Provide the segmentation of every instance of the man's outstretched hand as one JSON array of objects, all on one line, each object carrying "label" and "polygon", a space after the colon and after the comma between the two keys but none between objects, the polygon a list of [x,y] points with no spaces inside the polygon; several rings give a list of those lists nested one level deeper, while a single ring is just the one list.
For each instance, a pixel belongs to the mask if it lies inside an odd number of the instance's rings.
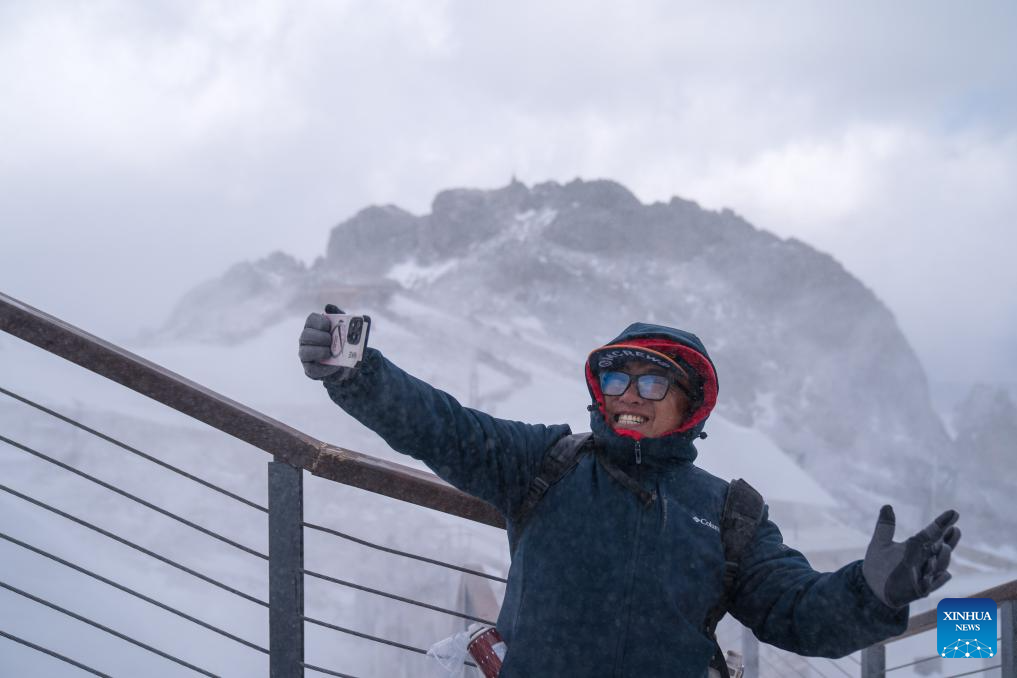
[{"label": "man's outstretched hand", "polygon": [[[300,336],[298,353],[306,375],[312,379],[320,380],[344,370],[348,372],[350,368],[333,365],[322,365],[319,361],[330,357],[332,341],[330,320],[323,314],[317,313],[312,313],[307,317],[304,328]],[[344,312],[332,303],[325,306],[325,313],[332,314],[340,314]]]},{"label": "man's outstretched hand", "polygon": [[881,509],[874,533],[867,550],[863,565],[864,578],[877,597],[890,607],[899,608],[926,596],[947,582],[952,577],[947,570],[952,552],[961,538],[960,529],[954,526],[960,516],[956,510],[946,511],[922,531],[903,542],[894,542],[895,516],[892,506],[886,505]]}]

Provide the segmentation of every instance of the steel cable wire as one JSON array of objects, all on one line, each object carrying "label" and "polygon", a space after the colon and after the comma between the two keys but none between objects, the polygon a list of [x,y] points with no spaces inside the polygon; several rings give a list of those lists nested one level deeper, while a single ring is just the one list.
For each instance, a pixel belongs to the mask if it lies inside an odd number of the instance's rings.
[{"label": "steel cable wire", "polygon": [[786,671],[777,666],[774,660],[770,658],[766,653],[760,652],[760,660],[764,663],[771,669],[779,676],[785,676]]},{"label": "steel cable wire", "polygon": [[358,678],[349,674],[340,673],[335,671],[319,667],[305,663],[301,663],[301,666],[306,669],[332,676],[335,676],[339,678]]},{"label": "steel cable wire", "polygon": [[0,580],[0,587],[22,596],[28,599],[60,612],[72,618],[99,629],[120,639],[135,645],[201,674],[213,678],[218,678],[216,675],[176,657],[96,622],[50,602],[8,584]]},{"label": "steel cable wire", "polygon": [[495,625],[494,621],[489,620],[425,603],[408,598],[375,589],[332,577],[319,573],[307,570],[303,570],[303,574],[337,584],[417,606],[431,610],[440,612],[465,619],[479,622],[490,625]]},{"label": "steel cable wire", "polygon": [[799,656],[808,671],[817,673],[823,678],[828,678],[827,674],[820,669],[815,663],[809,660],[809,658],[803,656]]},{"label": "steel cable wire", "polygon": [[45,557],[140,599],[223,636],[265,654],[269,654],[269,650],[198,619],[163,603],[90,571],[84,568],[3,533],[0,533],[1,538]]},{"label": "steel cable wire", "polygon": [[991,666],[976,670],[970,671],[964,673],[952,674],[949,676],[943,678],[958,678],[962,676],[975,675],[973,674],[983,673],[997,668],[1001,668],[1002,664],[999,664]]},{"label": "steel cable wire", "polygon": [[220,582],[130,541],[109,532],[82,519],[78,518],[38,500],[23,494],[4,485],[0,484],[0,490],[54,513],[94,531],[104,536],[178,569],[230,593],[267,608],[268,603]]},{"label": "steel cable wire", "polygon": [[264,513],[268,512],[267,508],[170,464],[83,424],[20,395],[0,387],[0,392],[102,439],[150,462],[167,469],[190,480]]},{"label": "steel cable wire", "polygon": [[854,678],[850,673],[845,670],[838,664],[832,659],[828,658],[823,658],[829,662],[837,669],[842,673],[849,678]]},{"label": "steel cable wire", "polygon": [[4,637],[40,652],[44,653],[74,666],[82,670],[102,678],[113,678],[108,674],[104,674],[70,658],[21,638],[8,633],[0,629],[0,636]]},{"label": "steel cable wire", "polygon": [[[922,658],[912,662],[896,666],[885,670],[886,673],[903,668],[904,668],[935,659],[940,658],[941,654],[937,654],[928,657]],[[983,669],[983,671],[990,670],[988,669]],[[960,675],[969,675],[967,674],[957,674]],[[1001,640],[1000,636],[997,641]],[[994,666],[989,668],[995,668]]]},{"label": "steel cable wire", "polygon": [[888,673],[892,671],[904,668],[935,659],[940,657],[942,655],[936,654],[934,655],[918,659],[914,661],[889,668],[885,669],[885,672]]},{"label": "steel cable wire", "polygon": [[410,558],[485,578],[502,583],[507,583],[507,579],[493,575],[418,555],[379,545],[334,529],[310,523],[303,522],[304,527],[326,533],[381,551]]},{"label": "steel cable wire", "polygon": [[[401,649],[424,655],[427,655],[427,650],[382,638],[336,625],[327,622],[304,616],[303,621],[357,637],[369,640]],[[467,660],[464,665],[476,668],[477,665]]]},{"label": "steel cable wire", "polygon": [[785,672],[780,669],[775,663],[768,658],[767,654],[761,653],[759,655],[760,660],[764,663],[771,669],[779,676],[783,676]]},{"label": "steel cable wire", "polygon": [[[889,668],[885,669],[885,673],[912,666],[935,659],[940,657],[941,655],[938,654],[918,659],[914,661]],[[853,659],[853,654],[848,656]],[[982,671],[991,670],[989,669],[983,669]],[[957,674],[960,675],[969,675],[967,674]],[[1001,640],[1000,636],[997,641]],[[989,667],[993,669],[997,667]],[[857,660],[855,660],[858,664]]]},{"label": "steel cable wire", "polygon": [[427,650],[382,638],[336,625],[316,619],[304,616],[303,621],[364,639],[384,644],[401,649],[425,655],[427,654]]},{"label": "steel cable wire", "polygon": [[[820,668],[810,661],[808,657],[800,655],[795,655],[800,659],[806,674],[800,674],[803,675],[810,675],[813,673],[818,673],[821,678],[829,678]],[[788,665],[793,667],[794,665],[788,660]]]},{"label": "steel cable wire", "polygon": [[10,445],[86,479],[93,483],[131,500],[147,508],[176,521],[188,527],[220,541],[233,547],[267,561],[268,556],[206,528],[121,489],[115,486],[23,444],[0,435],[0,440]]},{"label": "steel cable wire", "polygon": [[782,653],[779,652],[774,654],[780,662],[792,670],[796,673],[803,678],[809,678],[803,673],[786,658]]},{"label": "steel cable wire", "polygon": [[[0,387],[0,392],[85,431],[138,456],[242,503],[266,513],[268,509],[167,463],[124,443],[7,389]],[[333,529],[305,522],[302,526],[340,537],[368,547],[489,579],[502,583],[507,583],[507,579],[475,570],[395,549],[378,545]],[[268,556],[228,541],[231,545],[263,558]],[[33,454],[37,453],[1,436],[2,440]],[[38,453],[37,455],[59,465],[62,463]],[[204,531],[200,526],[192,526],[196,529]],[[79,473],[76,469],[67,469]],[[213,534],[217,538],[226,539]]]}]

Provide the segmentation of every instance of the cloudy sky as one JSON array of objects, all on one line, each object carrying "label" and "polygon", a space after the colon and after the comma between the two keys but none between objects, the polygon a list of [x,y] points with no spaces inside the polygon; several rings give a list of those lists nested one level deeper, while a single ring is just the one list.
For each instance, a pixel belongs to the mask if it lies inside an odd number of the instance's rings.
[{"label": "cloudy sky", "polygon": [[580,177],[617,179],[647,202],[679,195],[713,209],[730,207],[761,228],[799,238],[835,256],[889,304],[935,380],[1017,381],[1017,266],[1012,263],[1017,209],[1017,4],[1011,2],[693,3],[669,2],[397,2],[393,1],[63,2],[1,0],[0,10],[0,291],[115,341],[159,322],[184,292],[236,262],[282,249],[308,262],[323,252],[330,227],[368,204],[395,203],[419,214],[444,187],[501,187],[514,175],[527,184]]}]

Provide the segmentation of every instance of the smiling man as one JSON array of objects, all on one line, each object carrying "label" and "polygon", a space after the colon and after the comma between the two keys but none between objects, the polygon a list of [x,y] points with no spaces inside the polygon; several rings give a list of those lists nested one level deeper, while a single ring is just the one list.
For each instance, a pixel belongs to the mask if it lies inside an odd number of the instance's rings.
[{"label": "smiling man", "polygon": [[[407,374],[370,348],[357,368],[338,368],[318,363],[330,353],[329,319],[312,312],[300,337],[300,357],[308,377],[322,380],[333,401],[384,438],[393,449],[420,459],[449,483],[496,506],[506,518],[512,561],[497,627],[507,646],[501,678],[633,678],[704,678],[712,661],[721,676],[727,673],[711,630],[722,615],[729,612],[763,641],[799,654],[840,657],[904,631],[910,603],[946,583],[950,554],[960,538],[956,511],[948,511],[904,543],[893,542],[894,519],[891,507],[883,507],[866,556],[832,572],[816,572],[801,553],[786,546],[761,499],[739,481],[729,483],[695,466],[697,441],[717,400],[718,382],[714,365],[698,336],[669,327],[637,323],[590,354],[584,370],[589,390],[592,434],[573,435],[566,425],[529,424],[497,418],[460,405],[453,397]],[[732,551],[732,534],[742,543]]]},{"label": "smiling man", "polygon": [[625,430],[650,438],[659,437],[678,428],[687,417],[690,406],[698,399],[693,393],[692,380],[689,370],[678,365],[677,361],[659,353],[635,347],[619,346],[599,351],[595,360],[603,364],[599,369],[599,384],[604,397],[605,415],[616,431]]}]

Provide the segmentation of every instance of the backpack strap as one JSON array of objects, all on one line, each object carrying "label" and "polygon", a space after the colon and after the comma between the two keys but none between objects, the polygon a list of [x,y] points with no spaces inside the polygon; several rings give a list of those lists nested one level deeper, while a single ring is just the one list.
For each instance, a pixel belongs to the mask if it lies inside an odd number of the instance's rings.
[{"label": "backpack strap", "polygon": [[725,563],[723,577],[724,590],[721,598],[707,616],[705,626],[708,636],[715,642],[716,652],[710,666],[718,670],[722,678],[728,678],[727,662],[716,639],[716,628],[720,621],[726,614],[732,599],[734,584],[738,574],[741,559],[745,550],[751,543],[762,518],[764,507],[764,501],[760,493],[747,482],[742,479],[734,479],[730,484],[727,493],[721,521],[721,537],[724,549]]},{"label": "backpack strap", "polygon": [[635,495],[642,504],[645,509],[656,500],[656,493],[645,490],[638,482],[615,465],[600,448],[595,450],[595,457],[600,464],[609,474],[616,481]]},{"label": "backpack strap", "polygon": [[591,440],[592,432],[568,435],[561,438],[545,453],[537,474],[531,481],[523,501],[514,517],[516,527],[514,537],[510,546],[510,553],[514,553],[516,546],[527,523],[535,508],[551,486],[560,480],[577,465],[587,442]]}]

